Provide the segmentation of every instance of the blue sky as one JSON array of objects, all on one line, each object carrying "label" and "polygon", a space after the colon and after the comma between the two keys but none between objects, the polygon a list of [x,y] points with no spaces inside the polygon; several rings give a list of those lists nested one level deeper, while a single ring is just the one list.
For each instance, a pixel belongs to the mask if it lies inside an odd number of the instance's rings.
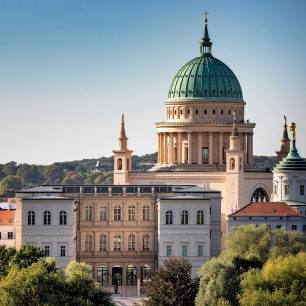
[{"label": "blue sky", "polygon": [[181,66],[199,54],[199,43],[203,30],[203,13],[206,8],[209,12],[209,30],[213,45],[213,55],[227,64],[235,73],[241,84],[246,105],[246,118],[257,123],[254,136],[254,153],[258,155],[272,155],[280,148],[279,140],[282,133],[283,115],[287,114],[288,120],[297,122],[298,147],[302,156],[306,157],[306,6],[305,0],[235,1],[129,0],[108,1],[48,0],[6,1],[0,0],[0,101],[1,119],[0,123],[1,143],[0,163],[11,161],[46,164],[59,161],[110,156],[117,145],[121,112],[126,113],[126,127],[130,148],[138,155],[157,151],[157,140],[155,122],[165,119],[165,102],[172,79]]}]

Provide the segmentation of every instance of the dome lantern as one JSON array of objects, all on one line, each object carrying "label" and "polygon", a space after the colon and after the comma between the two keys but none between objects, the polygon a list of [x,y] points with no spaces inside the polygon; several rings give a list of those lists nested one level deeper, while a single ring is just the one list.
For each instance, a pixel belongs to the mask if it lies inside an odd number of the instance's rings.
[{"label": "dome lantern", "polygon": [[200,46],[200,50],[201,54],[211,54],[211,49],[212,43],[210,40],[209,34],[208,31],[208,14],[207,9],[204,13],[204,35],[202,39],[201,38]]}]

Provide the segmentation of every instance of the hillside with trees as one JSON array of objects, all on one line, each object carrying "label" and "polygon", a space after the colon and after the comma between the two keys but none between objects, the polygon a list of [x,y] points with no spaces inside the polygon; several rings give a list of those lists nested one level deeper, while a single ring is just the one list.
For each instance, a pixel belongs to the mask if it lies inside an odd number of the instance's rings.
[{"label": "hillside with trees", "polygon": [[[13,161],[6,164],[0,164],[0,195],[4,197],[10,197],[14,196],[14,191],[41,184],[65,185],[74,184],[113,184],[113,157],[103,157],[98,159],[85,159],[77,161],[63,162],[57,162],[50,165],[42,165],[18,164]],[[157,153],[153,153],[140,156],[134,155],[132,161],[133,171],[147,171],[151,166],[157,162]],[[274,157],[262,156],[255,156],[254,159],[256,165],[264,169],[268,168],[272,169],[276,163],[276,159]]]}]

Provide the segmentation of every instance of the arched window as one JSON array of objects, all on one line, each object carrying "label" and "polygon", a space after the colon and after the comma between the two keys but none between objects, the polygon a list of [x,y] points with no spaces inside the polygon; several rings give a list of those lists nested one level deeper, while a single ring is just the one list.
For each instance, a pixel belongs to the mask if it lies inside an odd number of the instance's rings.
[{"label": "arched window", "polygon": [[184,210],[181,215],[181,224],[186,225],[188,224],[188,212],[185,210]]},{"label": "arched window", "polygon": [[136,266],[132,265],[128,265],[127,270],[127,285],[136,285],[137,283],[137,271]]},{"label": "arched window", "polygon": [[120,221],[121,219],[121,207],[119,206],[115,206],[114,209],[114,221]]},{"label": "arched window", "polygon": [[28,212],[28,225],[35,225],[35,212],[31,210],[31,211]]},{"label": "arched window", "polygon": [[85,220],[87,221],[91,221],[93,220],[92,207],[91,205],[87,205],[85,208]]},{"label": "arched window", "polygon": [[149,251],[149,236],[150,235],[147,234],[143,235],[143,251]]},{"label": "arched window", "polygon": [[97,277],[97,281],[102,285],[108,285],[108,270],[107,266],[99,266],[98,269]]},{"label": "arched window", "polygon": [[269,198],[267,192],[262,188],[257,188],[253,193],[251,198],[251,202],[269,202]]},{"label": "arched window", "polygon": [[166,224],[170,225],[173,224],[173,215],[172,211],[168,210],[170,211],[166,211]]},{"label": "arched window", "polygon": [[147,282],[148,281],[149,281],[151,274],[151,270],[150,266],[146,264],[141,267],[141,284],[143,284]]},{"label": "arched window", "polygon": [[202,210],[198,210],[200,211],[197,211],[197,224],[199,225],[203,225],[204,223],[204,212]]},{"label": "arched window", "polygon": [[99,247],[100,251],[104,251],[103,252],[107,251],[107,239],[106,235],[102,234],[100,236],[99,243]]},{"label": "arched window", "polygon": [[128,212],[128,220],[131,221],[135,221],[136,214],[136,210],[134,205],[130,206],[129,205]]},{"label": "arched window", "polygon": [[135,235],[131,234],[128,236],[128,250],[131,251],[135,251],[135,246],[136,242]]},{"label": "arched window", "polygon": [[117,233],[114,237],[114,251],[121,251],[121,236],[118,234]]},{"label": "arched window", "polygon": [[120,157],[117,161],[117,170],[122,170],[122,160]]},{"label": "arched window", "polygon": [[51,225],[51,212],[49,211],[45,211],[44,214],[44,225]]},{"label": "arched window", "polygon": [[148,205],[144,205],[146,206],[143,206],[143,220],[145,221],[149,221],[150,219],[150,207]]},{"label": "arched window", "polygon": [[62,225],[67,225],[67,215],[66,211],[60,211],[59,218],[59,224]]},{"label": "arched window", "polygon": [[130,170],[130,161],[128,157],[127,160],[127,165],[126,166],[127,170]]},{"label": "arched window", "polygon": [[230,160],[230,170],[234,170],[235,168],[235,160],[236,159],[232,158]]},{"label": "arched window", "polygon": [[107,207],[104,205],[100,207],[100,221],[106,221],[107,219]]},{"label": "arched window", "polygon": [[87,234],[85,238],[85,251],[92,251],[92,236],[89,234]]}]

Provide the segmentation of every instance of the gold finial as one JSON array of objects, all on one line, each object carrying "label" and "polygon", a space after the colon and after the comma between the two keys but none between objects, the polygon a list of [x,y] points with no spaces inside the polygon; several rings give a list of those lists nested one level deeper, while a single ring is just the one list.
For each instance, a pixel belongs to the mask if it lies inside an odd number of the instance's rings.
[{"label": "gold finial", "polygon": [[204,22],[206,26],[208,22],[208,14],[207,10],[205,10],[204,15]]},{"label": "gold finial", "polygon": [[290,132],[292,132],[293,140],[296,141],[296,125],[293,121],[290,125]]}]

